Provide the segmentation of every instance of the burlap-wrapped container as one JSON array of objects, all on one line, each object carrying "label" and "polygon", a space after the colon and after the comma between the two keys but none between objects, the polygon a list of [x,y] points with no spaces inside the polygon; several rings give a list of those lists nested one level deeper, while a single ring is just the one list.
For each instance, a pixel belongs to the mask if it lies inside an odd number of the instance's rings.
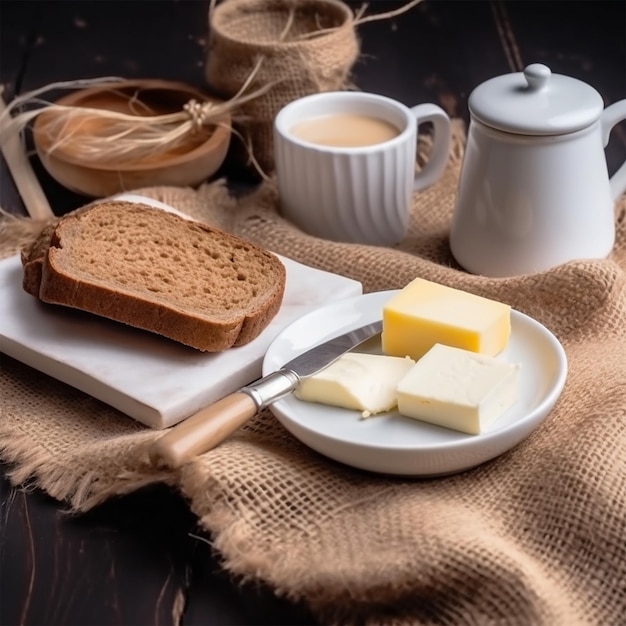
[{"label": "burlap-wrapped container", "polygon": [[[345,89],[349,84],[351,70],[359,54],[359,44],[355,30],[354,16],[349,7],[339,0],[227,0],[214,8],[209,15],[209,41],[206,68],[206,78],[212,90],[229,99],[234,97],[253,75],[245,93],[251,93],[265,86],[274,84],[268,92],[243,104],[235,110],[236,120],[235,128],[242,134],[259,166],[269,175],[274,167],[272,134],[274,117],[281,108],[292,100],[313,93]],[[246,150],[240,150],[241,157],[250,160]]]}]

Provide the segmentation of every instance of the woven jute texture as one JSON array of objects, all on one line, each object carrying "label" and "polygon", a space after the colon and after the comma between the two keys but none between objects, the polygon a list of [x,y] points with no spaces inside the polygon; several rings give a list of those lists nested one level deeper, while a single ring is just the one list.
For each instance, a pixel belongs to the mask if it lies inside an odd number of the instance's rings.
[{"label": "woven jute texture", "polygon": [[269,174],[274,168],[273,145],[273,119],[283,106],[300,97],[314,93],[345,89],[349,84],[350,73],[359,53],[359,44],[355,30],[354,17],[349,7],[339,0],[226,0],[216,6],[209,16],[209,41],[205,71],[207,82],[211,88],[226,97],[231,98],[249,81],[245,94],[271,84],[271,89],[264,94],[240,105],[237,109],[235,126],[243,135],[247,148],[240,147],[239,159],[246,161],[249,149],[263,171]]},{"label": "woven jute texture", "polygon": [[[447,235],[459,172],[460,154],[455,154],[441,183],[415,197],[410,236],[395,249],[328,242],[307,236],[279,217],[273,185],[266,184],[252,196],[236,202],[219,181],[198,190],[163,188],[139,191],[300,261],[361,280],[367,292],[401,287],[416,275],[501,300],[544,323],[563,342],[569,362],[568,380],[559,402],[543,424],[523,443],[496,459],[464,473],[436,479],[391,478],[360,471],[332,462],[301,445],[266,411],[216,449],[174,473],[159,472],[150,467],[145,449],[158,435],[98,401],[5,357],[2,369],[1,457],[12,465],[11,481],[39,486],[79,513],[105,500],[156,481],[166,481],[184,496],[222,555],[225,569],[247,580],[263,580],[288,598],[306,601],[323,624],[359,624],[617,626],[624,623],[626,599],[626,197],[616,203],[617,243],[609,259],[574,261],[540,274],[502,279],[474,277],[457,268],[449,253]],[[4,254],[39,228],[6,220],[2,239]]]}]

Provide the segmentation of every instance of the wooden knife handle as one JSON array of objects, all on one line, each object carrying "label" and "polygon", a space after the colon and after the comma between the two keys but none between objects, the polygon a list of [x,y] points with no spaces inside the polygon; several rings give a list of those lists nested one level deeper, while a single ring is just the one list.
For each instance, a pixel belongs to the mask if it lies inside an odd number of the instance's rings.
[{"label": "wooden knife handle", "polygon": [[151,463],[155,466],[161,468],[178,469],[193,457],[208,451],[215,447],[254,416],[258,411],[257,405],[250,395],[243,392],[238,391],[201,410],[192,416],[175,426],[152,444],[148,452]]}]

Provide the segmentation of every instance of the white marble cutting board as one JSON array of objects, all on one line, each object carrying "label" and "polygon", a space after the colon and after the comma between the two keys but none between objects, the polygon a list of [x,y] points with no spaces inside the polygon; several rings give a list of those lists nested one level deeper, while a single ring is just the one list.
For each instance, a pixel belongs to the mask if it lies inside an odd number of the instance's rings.
[{"label": "white marble cutting board", "polygon": [[330,301],[361,294],[362,286],[358,282],[300,264],[280,256],[287,270],[287,281],[283,304],[277,316],[256,340],[246,345],[215,354],[203,353],[162,337],[79,311],[40,302],[22,290],[22,270],[19,256],[0,261],[0,351],[34,368],[100,399],[133,418],[153,428],[163,428],[173,425],[211,403],[261,376],[262,359],[271,342],[280,331],[305,313]]}]

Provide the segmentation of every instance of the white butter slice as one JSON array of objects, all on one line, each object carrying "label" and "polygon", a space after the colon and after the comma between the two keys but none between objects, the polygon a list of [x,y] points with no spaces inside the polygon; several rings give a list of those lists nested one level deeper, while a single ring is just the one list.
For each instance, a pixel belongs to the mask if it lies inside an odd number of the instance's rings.
[{"label": "white butter slice", "polygon": [[350,352],[345,354],[336,361],[313,376],[303,379],[295,392],[296,397],[301,400],[363,411],[363,417],[391,410],[397,406],[396,388],[399,381],[416,363],[408,357],[393,357],[381,355]]},{"label": "white butter slice", "polygon": [[435,344],[398,383],[397,392],[398,410],[402,415],[470,434],[482,434],[499,417],[519,399],[520,365],[503,362],[490,357],[459,348]]}]

